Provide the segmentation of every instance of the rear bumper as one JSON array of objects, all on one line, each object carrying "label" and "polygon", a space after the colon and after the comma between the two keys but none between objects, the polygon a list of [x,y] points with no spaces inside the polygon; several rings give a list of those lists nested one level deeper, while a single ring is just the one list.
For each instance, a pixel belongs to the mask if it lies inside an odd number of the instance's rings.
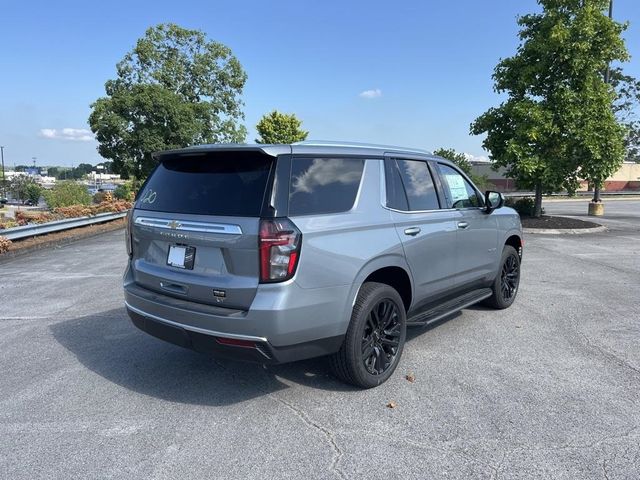
[{"label": "rear bumper", "polygon": [[[282,285],[261,285],[250,309],[244,311],[199,304],[168,296],[142,288],[134,283],[130,271],[126,271],[124,287],[126,309],[134,324],[143,331],[173,344],[222,357],[269,364],[285,363],[334,353],[340,348],[348,325],[348,318],[345,314],[347,289],[343,287],[323,289],[302,289],[293,282]],[[253,346],[231,346],[228,339],[237,340],[244,344],[250,341]]]},{"label": "rear bumper", "polygon": [[231,345],[220,343],[226,338],[232,338],[193,331],[149,316],[133,309],[127,305],[127,311],[134,325],[143,331],[162,340],[203,353],[211,354],[220,358],[266,364],[279,364],[336,353],[342,343],[343,336],[322,339],[284,347],[274,347],[265,340],[259,340],[252,342],[254,347]]}]

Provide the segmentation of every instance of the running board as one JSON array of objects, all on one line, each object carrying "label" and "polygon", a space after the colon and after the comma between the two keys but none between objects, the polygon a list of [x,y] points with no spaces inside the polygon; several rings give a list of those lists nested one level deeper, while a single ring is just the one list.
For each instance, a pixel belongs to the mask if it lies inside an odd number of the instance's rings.
[{"label": "running board", "polygon": [[490,288],[485,288],[472,291],[425,311],[423,311],[407,319],[407,326],[423,326],[428,325],[467,307],[479,302],[491,296],[493,292]]}]

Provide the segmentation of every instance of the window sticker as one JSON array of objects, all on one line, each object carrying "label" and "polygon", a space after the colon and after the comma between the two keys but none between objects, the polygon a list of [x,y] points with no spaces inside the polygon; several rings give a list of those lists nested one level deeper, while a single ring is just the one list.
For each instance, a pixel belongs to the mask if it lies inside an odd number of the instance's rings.
[{"label": "window sticker", "polygon": [[468,200],[469,197],[466,188],[464,179],[459,175],[450,175],[446,174],[445,177],[448,184],[452,202],[454,204],[461,200]]}]

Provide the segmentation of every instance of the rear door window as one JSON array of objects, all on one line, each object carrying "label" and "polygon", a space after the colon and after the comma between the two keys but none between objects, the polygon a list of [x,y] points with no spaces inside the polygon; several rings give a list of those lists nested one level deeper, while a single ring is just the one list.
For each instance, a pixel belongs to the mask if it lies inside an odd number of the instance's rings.
[{"label": "rear door window", "polygon": [[336,213],[348,211],[353,207],[360,184],[364,167],[364,159],[352,158],[293,158],[292,163],[289,192],[289,212],[290,216]]},{"label": "rear door window", "polygon": [[267,186],[271,167],[274,161],[272,157],[256,152],[244,152],[219,152],[196,156],[180,156],[162,161],[149,179],[137,198],[136,205],[138,209],[162,212],[229,216],[260,216]]},{"label": "rear door window", "polygon": [[440,208],[437,194],[427,162],[418,160],[391,159],[387,164],[386,172],[387,198],[387,206],[403,211],[416,211],[435,210]]}]

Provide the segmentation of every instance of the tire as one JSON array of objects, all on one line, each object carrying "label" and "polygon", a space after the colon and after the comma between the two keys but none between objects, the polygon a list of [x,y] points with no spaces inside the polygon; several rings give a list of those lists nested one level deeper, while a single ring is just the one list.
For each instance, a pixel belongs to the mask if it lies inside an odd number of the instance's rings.
[{"label": "tire", "polygon": [[496,309],[505,309],[512,305],[516,297],[518,291],[520,278],[520,258],[515,248],[506,244],[503,250],[498,273],[492,285],[492,296],[485,300],[485,304]]},{"label": "tire", "polygon": [[340,350],[330,358],[332,372],[344,382],[363,388],[372,388],[384,383],[394,372],[401,357],[406,337],[406,315],[403,302],[397,291],[388,285],[374,282],[366,282],[360,289],[353,309],[349,326],[343,343]]}]

